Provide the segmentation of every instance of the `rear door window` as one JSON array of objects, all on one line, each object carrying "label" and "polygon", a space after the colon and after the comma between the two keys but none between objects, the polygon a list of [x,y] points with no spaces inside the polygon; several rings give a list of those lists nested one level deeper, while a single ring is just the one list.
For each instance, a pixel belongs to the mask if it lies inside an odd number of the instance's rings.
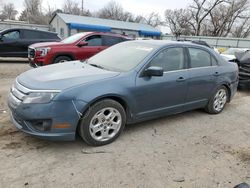
[{"label": "rear door window", "polygon": [[8,32],[4,34],[3,34],[2,38],[4,39],[2,40],[16,40],[20,39],[20,31],[12,31]]},{"label": "rear door window", "polygon": [[102,40],[102,39],[101,35],[94,35],[87,37],[85,41],[88,43],[88,46],[102,46],[103,45]]},{"label": "rear door window", "polygon": [[122,42],[122,39],[120,37],[110,36],[104,35],[102,36],[103,38],[104,46],[111,46],[116,44]]},{"label": "rear door window", "polygon": [[211,66],[212,64],[212,58],[211,54],[204,50],[196,48],[189,48],[190,60],[190,68],[207,67]]},{"label": "rear door window", "polygon": [[23,32],[23,37],[26,39],[41,39],[42,38],[40,34],[41,33],[37,31],[33,31],[25,30]]}]

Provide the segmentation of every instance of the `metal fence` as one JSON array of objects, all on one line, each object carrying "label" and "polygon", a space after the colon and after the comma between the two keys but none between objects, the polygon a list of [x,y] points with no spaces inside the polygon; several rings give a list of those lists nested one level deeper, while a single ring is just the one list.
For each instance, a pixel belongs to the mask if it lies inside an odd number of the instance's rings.
[{"label": "metal fence", "polygon": [[[250,39],[242,38],[236,38],[220,37],[216,37],[198,36],[180,36],[179,39],[190,40],[202,40],[207,42],[210,46],[217,47],[227,48],[231,47],[240,48],[250,48]],[[162,37],[163,40],[176,40],[176,37],[173,35],[167,35]]]},{"label": "metal fence", "polygon": [[33,24],[29,24],[25,22],[17,21],[0,21],[0,30],[14,28],[21,28],[36,29],[40,30],[49,31],[50,27],[47,25],[41,25]]}]

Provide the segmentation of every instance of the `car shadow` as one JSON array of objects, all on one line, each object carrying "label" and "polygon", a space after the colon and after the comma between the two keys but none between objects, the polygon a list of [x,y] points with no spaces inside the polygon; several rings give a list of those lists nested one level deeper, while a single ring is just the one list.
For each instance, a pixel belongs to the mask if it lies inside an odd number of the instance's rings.
[{"label": "car shadow", "polygon": [[[197,117],[201,115],[202,114],[207,114],[202,110],[196,110],[192,111],[186,112],[185,113],[168,116],[163,117],[138,123],[126,125],[124,130],[121,136],[124,139],[128,139],[128,137],[136,137],[137,134],[141,134],[142,132],[146,132],[150,131],[149,135],[150,133],[151,135],[152,129],[157,130],[161,127],[166,125],[167,126],[177,122],[184,118],[190,117]],[[63,151],[66,147],[67,148],[71,150],[83,150],[93,149],[93,147],[86,144],[78,134],[76,134],[76,138],[75,141],[53,141],[45,140],[28,135],[24,134],[23,132],[24,138],[21,139],[25,142],[26,146],[27,145],[32,149],[40,150],[45,149],[50,149],[54,150],[54,149]],[[108,147],[106,146],[102,146],[106,148]],[[119,137],[118,140],[120,139]]]}]

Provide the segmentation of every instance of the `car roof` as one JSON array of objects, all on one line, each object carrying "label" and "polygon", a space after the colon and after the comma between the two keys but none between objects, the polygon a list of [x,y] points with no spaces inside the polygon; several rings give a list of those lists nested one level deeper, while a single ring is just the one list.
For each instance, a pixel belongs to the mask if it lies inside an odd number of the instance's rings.
[{"label": "car roof", "polygon": [[37,29],[34,29],[30,28],[32,29],[28,28],[8,28],[10,29],[5,29],[0,31],[0,33],[2,33],[8,31],[20,30],[35,31],[42,32],[46,33],[55,34],[57,35],[58,34],[54,32],[41,30]]},{"label": "car roof", "polygon": [[176,41],[162,40],[137,40],[135,41],[130,41],[132,42],[136,42],[142,44],[146,44],[160,47],[169,46],[188,46],[199,47],[207,49],[209,49],[209,48],[203,45],[198,44],[190,42],[185,41],[185,42],[180,41]]},{"label": "car roof", "polygon": [[131,39],[131,37],[124,35],[116,33],[110,32],[86,32],[88,35],[93,34],[106,35],[111,36],[115,36],[124,38]]}]

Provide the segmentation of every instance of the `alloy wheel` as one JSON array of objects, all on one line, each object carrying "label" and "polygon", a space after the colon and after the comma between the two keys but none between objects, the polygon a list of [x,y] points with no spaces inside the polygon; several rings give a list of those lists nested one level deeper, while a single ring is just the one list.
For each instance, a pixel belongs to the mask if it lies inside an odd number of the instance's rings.
[{"label": "alloy wheel", "polygon": [[213,108],[218,112],[220,112],[224,107],[227,101],[227,91],[226,93],[225,89],[219,89],[214,98]]},{"label": "alloy wheel", "polygon": [[119,131],[121,127],[122,123],[122,117],[119,111],[114,108],[110,107],[106,108],[104,108],[96,113],[91,120],[90,123],[89,129],[91,137],[97,141],[107,141],[113,138]]}]

